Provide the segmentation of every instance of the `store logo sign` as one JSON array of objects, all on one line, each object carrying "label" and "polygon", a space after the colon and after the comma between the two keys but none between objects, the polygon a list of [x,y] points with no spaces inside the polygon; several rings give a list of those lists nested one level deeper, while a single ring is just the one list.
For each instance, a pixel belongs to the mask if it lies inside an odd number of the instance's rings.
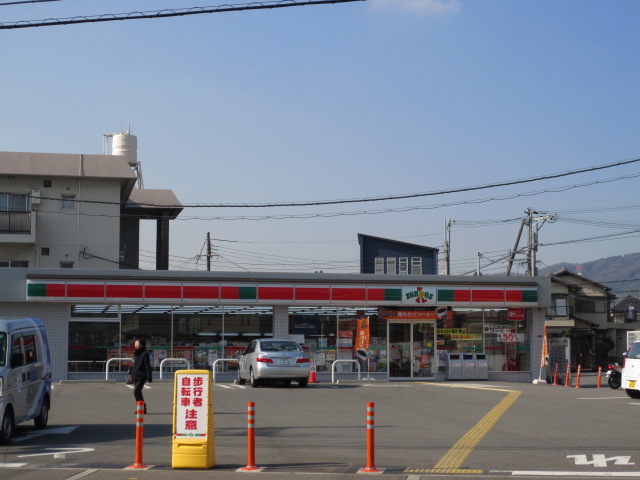
[{"label": "store logo sign", "polygon": [[420,286],[418,287],[403,287],[403,292],[402,303],[407,304],[431,304],[435,303],[436,295],[436,287],[424,287]]}]

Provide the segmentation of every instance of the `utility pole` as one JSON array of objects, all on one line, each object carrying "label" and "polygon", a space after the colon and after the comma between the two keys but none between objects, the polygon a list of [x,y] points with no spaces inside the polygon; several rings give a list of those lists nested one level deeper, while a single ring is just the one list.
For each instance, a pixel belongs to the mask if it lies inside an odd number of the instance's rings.
[{"label": "utility pole", "polygon": [[[525,225],[528,226],[527,256],[526,262],[527,266],[527,276],[538,276],[537,260],[538,240],[538,233],[541,226],[548,220],[553,223],[557,218],[556,214],[541,214],[529,208],[525,211],[526,217],[522,220],[514,247],[509,259],[506,275],[509,277],[514,259],[518,251],[519,242]],[[535,217],[533,215],[541,215]],[[535,231],[534,228],[534,221],[535,223]]]},{"label": "utility pole", "polygon": [[208,232],[207,235],[207,271],[211,271],[211,243],[210,232]]},{"label": "utility pole", "polygon": [[444,222],[444,246],[443,246],[445,258],[444,259],[444,275],[450,275],[450,251],[451,229],[451,219],[445,219]]}]

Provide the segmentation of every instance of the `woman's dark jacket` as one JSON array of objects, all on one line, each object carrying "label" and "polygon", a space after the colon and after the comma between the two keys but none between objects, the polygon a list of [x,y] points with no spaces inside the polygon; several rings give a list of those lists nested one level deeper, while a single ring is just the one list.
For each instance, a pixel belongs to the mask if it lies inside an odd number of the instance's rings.
[{"label": "woman's dark jacket", "polygon": [[152,371],[149,352],[144,348],[138,348],[134,353],[134,363],[132,369],[132,376],[134,381],[138,381],[145,380],[148,382],[152,382]]}]

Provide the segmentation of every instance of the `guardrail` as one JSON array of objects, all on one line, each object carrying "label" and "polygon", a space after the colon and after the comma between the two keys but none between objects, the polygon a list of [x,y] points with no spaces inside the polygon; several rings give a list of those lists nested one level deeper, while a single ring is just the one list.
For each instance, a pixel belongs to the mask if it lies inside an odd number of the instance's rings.
[{"label": "guardrail", "polygon": [[332,363],[331,368],[331,383],[335,383],[335,367],[337,363],[355,363],[357,367],[358,379],[358,380],[362,379],[360,377],[360,365],[358,361],[356,360],[336,360]]},{"label": "guardrail", "polygon": [[163,368],[165,363],[186,363],[187,367],[187,369],[191,369],[191,367],[190,363],[187,359],[177,358],[166,358],[161,361],[160,366],[160,380],[164,379],[163,378]]},{"label": "guardrail", "polygon": [[216,372],[216,366],[220,361],[220,363],[229,362],[233,362],[237,363],[240,361],[237,359],[219,359],[215,360],[212,366],[212,382],[215,383],[216,379],[215,380]]},{"label": "guardrail", "polygon": [[123,362],[125,361],[133,363],[135,361],[131,358],[126,357],[128,358],[113,358],[109,359],[106,363],[105,372],[105,380],[108,380],[109,372],[109,367],[112,362],[117,362],[115,361]]}]

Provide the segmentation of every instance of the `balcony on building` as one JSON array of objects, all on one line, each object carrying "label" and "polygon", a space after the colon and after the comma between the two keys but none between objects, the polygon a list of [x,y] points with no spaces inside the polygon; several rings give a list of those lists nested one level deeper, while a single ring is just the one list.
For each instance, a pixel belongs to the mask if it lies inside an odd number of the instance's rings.
[{"label": "balcony on building", "polygon": [[5,244],[11,243],[24,244],[35,243],[36,235],[36,216],[34,212],[28,211],[0,211],[0,243]]}]

